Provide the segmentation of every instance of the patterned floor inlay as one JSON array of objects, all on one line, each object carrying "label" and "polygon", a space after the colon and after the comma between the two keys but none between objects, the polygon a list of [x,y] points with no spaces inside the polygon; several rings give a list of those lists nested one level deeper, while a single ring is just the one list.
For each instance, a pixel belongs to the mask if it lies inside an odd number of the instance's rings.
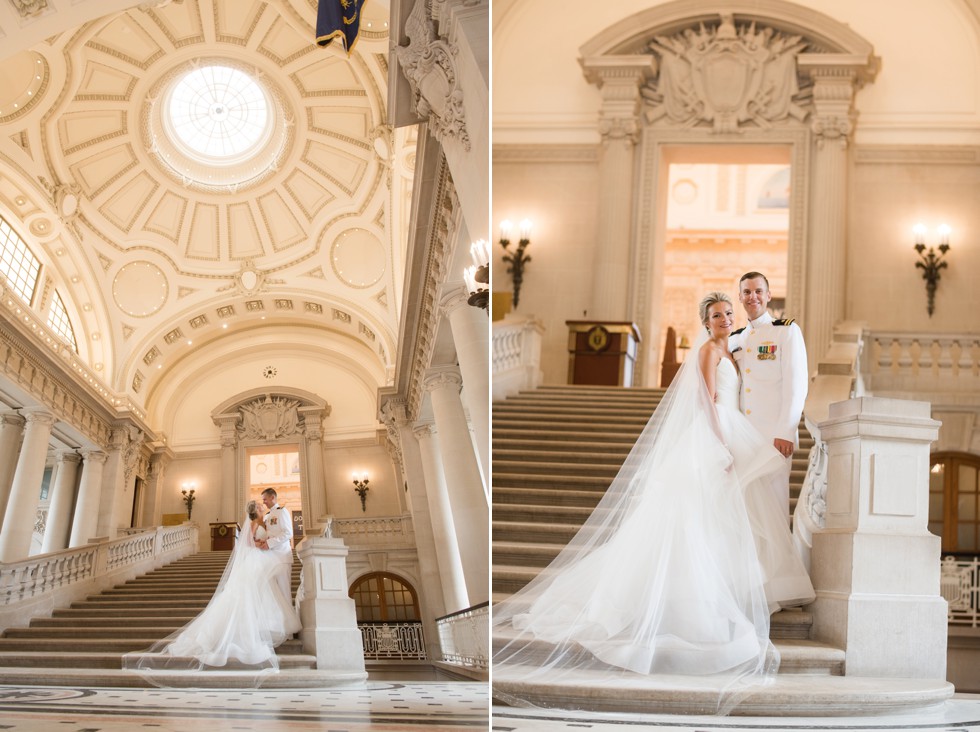
[{"label": "patterned floor inlay", "polygon": [[175,732],[240,730],[244,731],[315,730],[326,732],[401,731],[465,732],[489,729],[487,684],[475,682],[369,682],[365,689],[309,690],[270,690],[240,691],[35,687],[0,686],[0,729],[21,732],[120,732],[131,730]]},{"label": "patterned floor inlay", "polygon": [[521,709],[499,706],[492,707],[491,732],[629,732],[636,730],[655,732],[822,732],[828,730],[838,730],[850,732],[980,732],[980,695],[959,694],[940,708],[899,715],[848,717],[773,718],[732,717],[710,717],[573,712],[569,711],[537,709]]}]

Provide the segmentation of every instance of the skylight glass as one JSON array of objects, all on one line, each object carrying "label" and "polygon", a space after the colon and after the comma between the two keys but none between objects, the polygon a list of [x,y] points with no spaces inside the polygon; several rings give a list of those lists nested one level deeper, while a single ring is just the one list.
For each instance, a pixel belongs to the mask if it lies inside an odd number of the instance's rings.
[{"label": "skylight glass", "polygon": [[170,125],[177,141],[183,144],[190,153],[220,162],[237,160],[263,142],[269,131],[269,111],[267,98],[258,84],[242,71],[224,66],[213,65],[192,70],[175,84],[170,95],[167,110]]},{"label": "skylight glass", "polygon": [[72,348],[77,353],[78,349],[73,328],[70,322],[67,311],[59,293],[55,291],[48,317],[48,325],[52,330],[63,338]]},{"label": "skylight glass", "polygon": [[17,233],[10,226],[4,219],[0,218],[0,272],[16,293],[29,305],[32,301],[40,269],[40,263]]}]

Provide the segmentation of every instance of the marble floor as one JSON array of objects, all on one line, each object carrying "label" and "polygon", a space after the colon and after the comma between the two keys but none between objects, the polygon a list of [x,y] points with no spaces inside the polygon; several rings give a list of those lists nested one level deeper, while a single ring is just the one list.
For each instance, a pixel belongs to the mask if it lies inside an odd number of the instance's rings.
[{"label": "marble floor", "polygon": [[649,730],[661,732],[819,732],[825,730],[847,730],[855,732],[980,732],[980,695],[958,694],[939,708],[910,714],[883,716],[791,718],[709,717],[574,712],[551,710],[533,710],[494,706],[492,710],[492,732],[628,732],[632,730]]},{"label": "marble floor", "polygon": [[190,690],[0,686],[0,731],[29,732],[171,732],[280,731],[359,732],[363,730],[401,732],[408,730],[442,732],[487,730],[489,725],[489,701],[486,683],[459,681],[369,681],[364,689],[312,690]]}]

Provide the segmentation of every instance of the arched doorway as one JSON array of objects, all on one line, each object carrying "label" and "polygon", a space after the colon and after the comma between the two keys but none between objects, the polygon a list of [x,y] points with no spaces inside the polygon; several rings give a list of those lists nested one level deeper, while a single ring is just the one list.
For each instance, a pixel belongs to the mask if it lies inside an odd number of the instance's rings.
[{"label": "arched doorway", "polygon": [[358,626],[362,634],[363,645],[366,659],[421,660],[426,658],[420,611],[416,590],[406,579],[388,572],[373,572],[360,577],[351,584],[349,595],[354,601]]}]

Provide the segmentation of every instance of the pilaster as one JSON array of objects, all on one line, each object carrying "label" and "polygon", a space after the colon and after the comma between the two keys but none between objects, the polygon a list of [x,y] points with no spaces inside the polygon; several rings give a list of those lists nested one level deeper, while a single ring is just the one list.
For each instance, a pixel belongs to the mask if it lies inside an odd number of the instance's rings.
[{"label": "pilaster", "polygon": [[640,134],[641,88],[656,72],[656,61],[652,55],[586,57],[581,61],[587,80],[599,87],[602,100],[597,128],[602,138],[599,166],[599,207],[593,278],[592,306],[588,314],[591,319],[618,321],[629,319],[629,277],[633,199],[635,147]]}]

